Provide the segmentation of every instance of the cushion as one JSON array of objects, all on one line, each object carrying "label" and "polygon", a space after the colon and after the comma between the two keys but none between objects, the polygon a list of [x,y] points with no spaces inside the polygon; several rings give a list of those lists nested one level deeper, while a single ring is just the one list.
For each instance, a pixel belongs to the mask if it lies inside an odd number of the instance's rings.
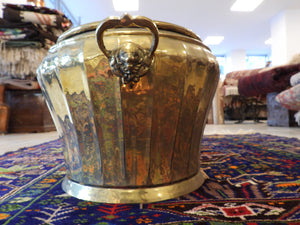
[{"label": "cushion", "polygon": [[300,111],[300,84],[297,85],[286,90],[280,93],[276,96],[276,101],[280,103],[280,104],[288,109],[298,111]]},{"label": "cushion", "polygon": [[300,72],[298,73],[297,73],[291,77],[290,82],[291,86],[297,86],[295,85],[300,84]]},{"label": "cushion", "polygon": [[247,97],[257,96],[261,95],[265,95],[272,92],[280,92],[284,90],[290,86],[290,80],[291,76],[300,71],[300,64],[294,64],[292,65],[284,65],[270,68],[267,70],[261,70],[255,74],[248,76],[240,78],[238,82],[238,88],[240,95]]}]

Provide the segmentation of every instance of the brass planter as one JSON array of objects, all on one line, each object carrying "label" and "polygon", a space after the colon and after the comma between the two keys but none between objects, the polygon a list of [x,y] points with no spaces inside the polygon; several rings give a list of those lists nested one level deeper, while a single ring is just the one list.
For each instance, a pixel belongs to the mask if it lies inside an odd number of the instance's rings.
[{"label": "brass planter", "polygon": [[38,70],[38,79],[59,134],[63,143],[67,174],[62,186],[66,192],[78,198],[93,201],[113,203],[144,203],[164,200],[188,193],[198,188],[205,180],[199,166],[200,143],[205,125],[207,112],[212,100],[219,76],[218,63],[210,51],[195,34],[184,28],[168,23],[152,21],[144,17],[132,17],[126,15],[121,18],[110,18],[100,23],[91,23],[71,30],[62,35],[55,46],[50,49],[48,55],[41,64]]}]

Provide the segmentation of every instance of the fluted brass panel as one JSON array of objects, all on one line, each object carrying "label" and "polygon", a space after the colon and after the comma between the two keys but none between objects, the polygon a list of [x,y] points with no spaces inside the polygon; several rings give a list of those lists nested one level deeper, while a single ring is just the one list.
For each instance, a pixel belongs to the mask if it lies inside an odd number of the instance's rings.
[{"label": "fluted brass panel", "polygon": [[66,192],[78,198],[103,202],[122,203],[130,203],[160,201],[193,191],[203,183],[205,178],[199,170],[199,159],[201,140],[208,112],[215,90],[219,75],[218,63],[207,47],[190,31],[172,24],[160,22],[156,23],[144,17],[132,17],[126,15],[122,18],[110,18],[99,23],[97,28],[96,23],[83,26],[67,32],[50,51],[38,70],[38,79],[62,141],[67,169],[67,177],[62,185]]}]

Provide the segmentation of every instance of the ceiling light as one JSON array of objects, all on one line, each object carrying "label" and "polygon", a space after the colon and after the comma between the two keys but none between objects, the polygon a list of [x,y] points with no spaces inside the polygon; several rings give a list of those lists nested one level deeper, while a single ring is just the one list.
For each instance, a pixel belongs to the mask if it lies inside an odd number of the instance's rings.
[{"label": "ceiling light", "polygon": [[224,39],[224,37],[222,36],[210,36],[206,37],[204,41],[203,40],[204,44],[209,45],[217,45],[221,43]]},{"label": "ceiling light", "polygon": [[113,4],[115,11],[138,11],[139,9],[139,0],[113,0]]},{"label": "ceiling light", "polygon": [[272,39],[270,38],[266,40],[265,43],[267,45],[272,45]]},{"label": "ceiling light", "polygon": [[248,11],[248,12],[252,11],[258,7],[263,1],[264,0],[236,0],[236,1],[232,6],[230,10],[233,11]]}]

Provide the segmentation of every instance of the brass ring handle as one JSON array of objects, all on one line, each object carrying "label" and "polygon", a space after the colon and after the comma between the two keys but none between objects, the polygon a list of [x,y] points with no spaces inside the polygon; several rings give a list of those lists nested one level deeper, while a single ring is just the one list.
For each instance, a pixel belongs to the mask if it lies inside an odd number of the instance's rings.
[{"label": "brass ring handle", "polygon": [[[108,59],[112,72],[117,76],[119,76],[124,84],[134,82],[138,82],[141,76],[145,75],[151,65],[153,57],[158,45],[159,38],[159,34],[158,29],[155,23],[151,20],[145,17],[140,16],[136,17],[132,17],[126,13],[122,18],[109,18],[98,25],[96,32],[96,38],[99,48]],[[112,50],[107,50],[104,44],[103,37],[106,30],[114,28],[133,28],[131,27],[148,28],[153,36],[151,45],[150,49],[144,49],[143,47],[131,42],[128,42],[119,47]],[[139,59],[134,61],[132,58]]]},{"label": "brass ring handle", "polygon": [[123,14],[125,15],[121,18],[117,17],[111,17],[99,24],[96,30],[96,37],[98,45],[100,49],[105,55],[106,57],[110,57],[110,52],[112,51],[108,51],[105,46],[103,41],[103,37],[104,31],[108,30],[107,29],[123,27],[143,27],[148,28],[151,32],[153,36],[152,44],[151,45],[150,50],[150,54],[152,57],[158,45],[159,35],[158,28],[154,22],[146,17],[140,16],[136,17],[132,17],[128,14]]}]

